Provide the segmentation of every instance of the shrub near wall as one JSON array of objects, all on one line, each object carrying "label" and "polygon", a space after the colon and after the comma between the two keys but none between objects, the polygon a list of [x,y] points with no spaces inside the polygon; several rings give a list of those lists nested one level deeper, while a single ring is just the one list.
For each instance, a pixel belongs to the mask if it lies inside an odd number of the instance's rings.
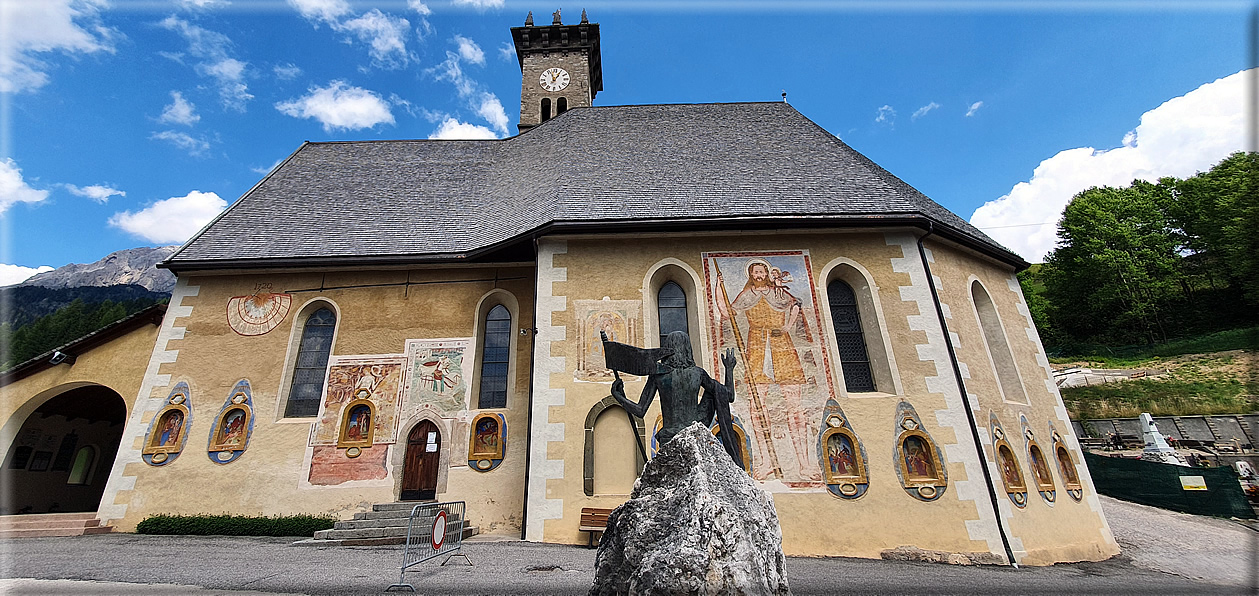
[{"label": "shrub near wall", "polygon": [[137,525],[136,533],[160,535],[217,535],[240,536],[311,536],[315,531],[331,529],[337,519],[325,516],[301,515],[266,517],[225,515],[195,515],[191,516],[169,515],[156,515],[147,517]]}]

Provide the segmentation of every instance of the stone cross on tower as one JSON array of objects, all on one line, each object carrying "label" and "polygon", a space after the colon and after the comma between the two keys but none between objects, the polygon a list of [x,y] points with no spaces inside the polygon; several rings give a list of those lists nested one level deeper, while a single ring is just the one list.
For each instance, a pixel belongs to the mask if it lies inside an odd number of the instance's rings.
[{"label": "stone cross on tower", "polygon": [[546,26],[535,26],[530,11],[524,26],[510,28],[522,73],[521,108],[518,129],[523,132],[572,108],[590,106],[598,91],[602,91],[602,74],[599,41],[599,25],[588,21],[584,9],[579,25],[563,25],[559,10],[553,12],[553,24]]}]

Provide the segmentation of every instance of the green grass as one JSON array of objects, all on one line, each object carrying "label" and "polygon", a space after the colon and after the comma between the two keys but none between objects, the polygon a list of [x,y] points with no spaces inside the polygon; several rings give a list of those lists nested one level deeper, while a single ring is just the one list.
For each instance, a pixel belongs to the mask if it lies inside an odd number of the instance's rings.
[{"label": "green grass", "polygon": [[1141,379],[1109,384],[1069,388],[1061,390],[1063,400],[1073,419],[1079,420],[1092,418],[1135,417],[1144,412],[1157,416],[1231,414],[1259,412],[1259,382],[1225,378],[1217,378],[1189,374],[1200,378],[1176,378],[1165,380]]},{"label": "green grass", "polygon": [[1096,368],[1136,368],[1156,362],[1162,359],[1188,354],[1208,353],[1242,349],[1259,349],[1259,326],[1225,331],[1174,340],[1164,344],[1158,344],[1151,346],[1132,346],[1116,347],[1092,346],[1069,353],[1051,357],[1050,362],[1058,364],[1086,361]]}]

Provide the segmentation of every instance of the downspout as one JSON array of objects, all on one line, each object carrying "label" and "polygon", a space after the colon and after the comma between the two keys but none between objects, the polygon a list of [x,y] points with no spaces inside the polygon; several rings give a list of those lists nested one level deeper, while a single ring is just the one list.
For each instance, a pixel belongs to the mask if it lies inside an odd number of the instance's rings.
[{"label": "downspout", "polygon": [[529,382],[525,463],[521,540],[526,540],[529,508],[529,495],[531,468],[530,461],[533,430],[534,382],[536,352],[538,283],[538,239],[534,235],[533,242],[535,253],[535,281],[534,285],[531,324],[529,328],[530,348]]},{"label": "downspout", "polygon": [[917,247],[927,280],[954,374],[980,462],[998,530],[1010,565],[1018,569],[1004,526],[1003,528],[999,507],[999,500],[984,452],[984,444],[979,435],[978,428],[970,402],[941,303],[923,244],[924,239],[933,233],[933,224],[928,222],[927,233],[918,238]]}]

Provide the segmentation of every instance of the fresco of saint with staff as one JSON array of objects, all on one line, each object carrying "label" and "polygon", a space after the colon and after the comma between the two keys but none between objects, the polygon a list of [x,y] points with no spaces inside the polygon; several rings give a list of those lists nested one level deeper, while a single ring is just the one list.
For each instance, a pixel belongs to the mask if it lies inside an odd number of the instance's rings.
[{"label": "fresco of saint with staff", "polygon": [[753,476],[759,480],[780,479],[790,489],[815,485],[822,479],[815,448],[820,414],[827,399],[833,395],[826,352],[820,333],[821,326],[807,251],[776,251],[770,252],[708,253],[703,254],[714,354],[734,348],[740,357],[736,376],[736,411],[751,427],[753,450]]}]

